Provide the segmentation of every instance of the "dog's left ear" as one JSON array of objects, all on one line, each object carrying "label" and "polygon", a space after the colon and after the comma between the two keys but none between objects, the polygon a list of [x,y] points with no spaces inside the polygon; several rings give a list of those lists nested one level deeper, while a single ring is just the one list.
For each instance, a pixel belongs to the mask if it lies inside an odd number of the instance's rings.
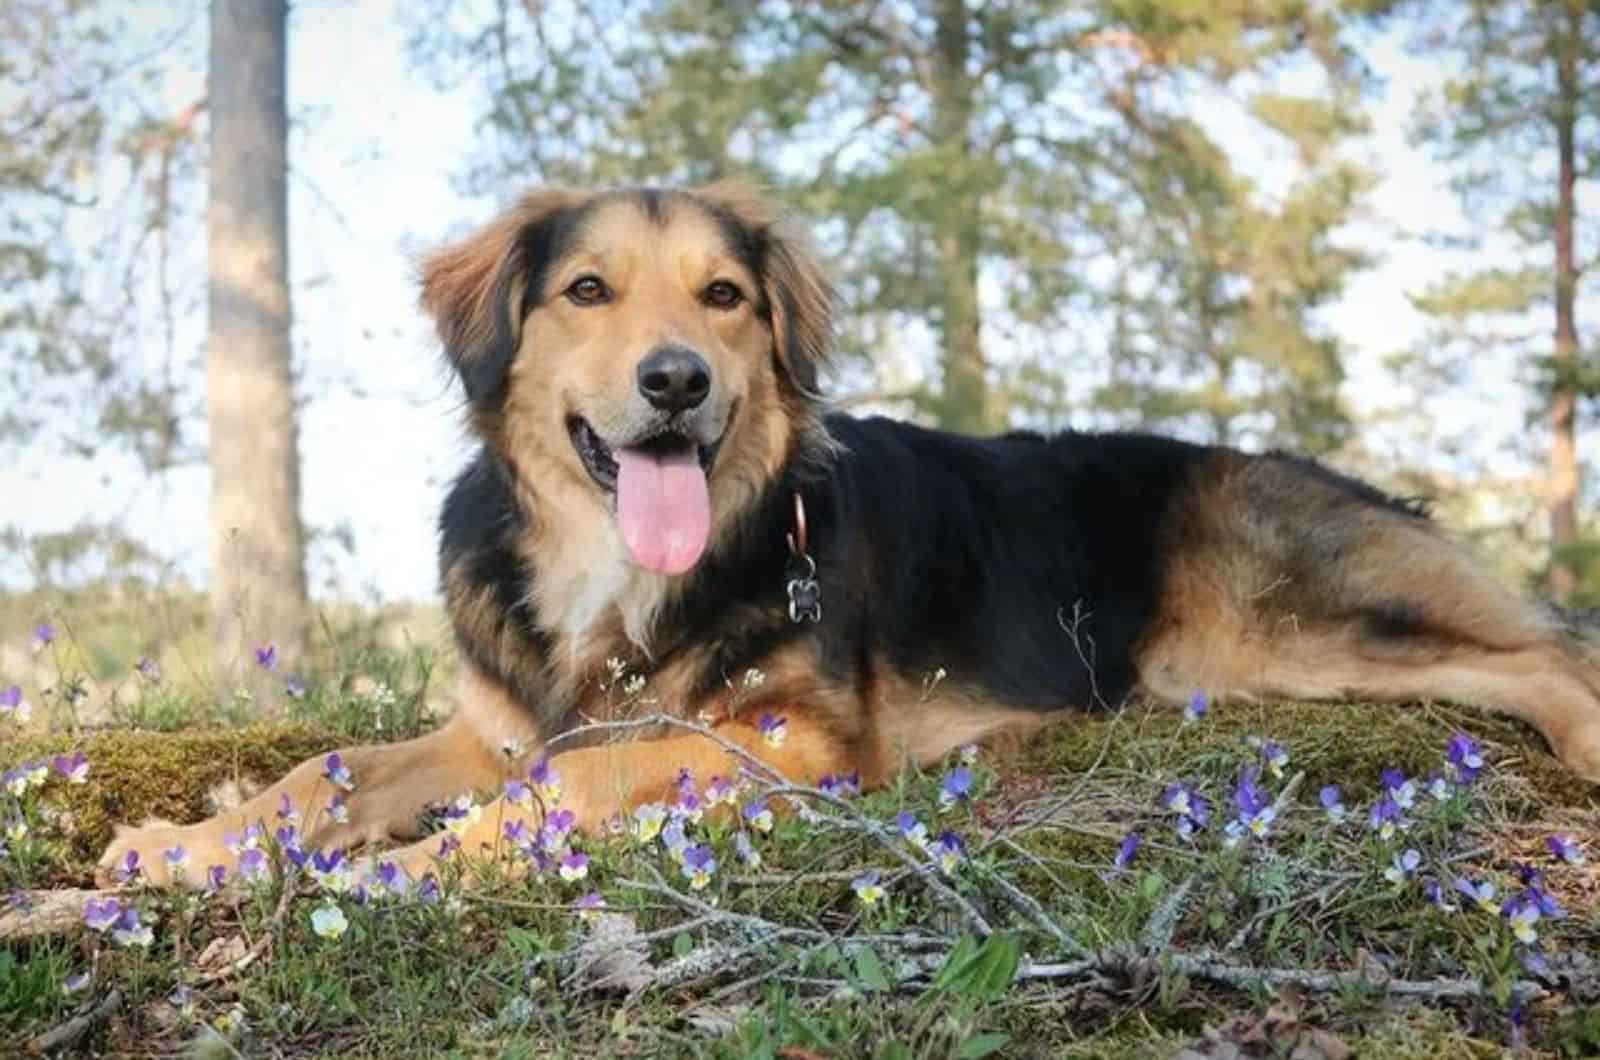
[{"label": "dog's left ear", "polygon": [[531,288],[536,288],[554,257],[560,252],[561,232],[570,230],[581,195],[563,188],[532,191],[505,213],[465,239],[432,253],[423,261],[421,305],[434,320],[448,359],[461,377],[469,401],[481,405],[501,392],[520,343],[525,303]]},{"label": "dog's left ear", "polygon": [[818,376],[834,353],[834,295],[810,236],[782,215],[774,203],[745,184],[725,182],[698,189],[696,194],[732,216],[749,234],[760,249],[763,293],[770,312],[777,359],[784,374],[804,397],[819,397]]}]

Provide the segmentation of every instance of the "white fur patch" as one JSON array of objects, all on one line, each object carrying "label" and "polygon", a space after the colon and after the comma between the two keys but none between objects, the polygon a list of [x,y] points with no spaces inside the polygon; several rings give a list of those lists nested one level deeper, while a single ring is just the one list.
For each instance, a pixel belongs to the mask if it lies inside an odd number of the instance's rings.
[{"label": "white fur patch", "polygon": [[648,656],[656,618],[669,595],[671,578],[643,570],[633,564],[613,520],[608,518],[590,527],[584,535],[563,535],[560,555],[547,558],[541,555],[534,583],[534,605],[542,624],[559,632],[575,663],[615,607],[627,638]]}]

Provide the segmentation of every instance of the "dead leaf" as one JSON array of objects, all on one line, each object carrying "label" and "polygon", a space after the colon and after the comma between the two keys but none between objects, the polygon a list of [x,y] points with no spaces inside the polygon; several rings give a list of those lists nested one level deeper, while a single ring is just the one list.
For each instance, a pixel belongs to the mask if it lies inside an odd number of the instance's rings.
[{"label": "dead leaf", "polygon": [[228,966],[241,959],[248,952],[248,947],[243,937],[238,935],[214,937],[204,948],[196,959],[197,966],[205,971]]},{"label": "dead leaf", "polygon": [[629,914],[600,913],[591,925],[588,939],[579,947],[576,957],[576,978],[592,989],[614,990],[632,993],[649,985],[654,980],[654,966],[649,962],[647,946],[640,941],[635,918]]}]

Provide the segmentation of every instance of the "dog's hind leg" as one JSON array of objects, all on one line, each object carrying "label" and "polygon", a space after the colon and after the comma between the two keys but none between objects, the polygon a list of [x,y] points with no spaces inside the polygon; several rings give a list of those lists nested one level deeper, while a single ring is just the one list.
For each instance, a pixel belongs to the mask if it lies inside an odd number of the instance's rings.
[{"label": "dog's hind leg", "polygon": [[1567,767],[1600,781],[1600,675],[1583,646],[1552,610],[1518,596],[1485,571],[1469,552],[1425,519],[1353,482],[1287,460],[1227,455],[1200,477],[1182,507],[1182,533],[1172,539],[1160,616],[1137,653],[1142,684],[1158,698],[1182,701],[1195,691],[1246,698],[1360,699],[1390,702],[1436,699],[1493,709],[1524,719],[1538,728]]},{"label": "dog's hind leg", "polygon": [[[243,837],[253,825],[261,830],[260,844],[285,823],[293,823],[305,848],[325,850],[393,839],[411,839],[421,834],[420,820],[428,806],[470,792],[499,789],[506,779],[525,768],[527,755],[539,751],[537,736],[520,711],[497,687],[468,673],[459,712],[439,730],[409,741],[340,749],[338,763],[348,775],[328,776],[328,756],[319,756],[300,764],[282,779],[238,807],[192,825],[151,824],[121,831],[99,860],[97,875],[102,883],[111,883],[129,853],[137,851],[139,869],[146,883],[204,885],[211,866],[221,865],[232,878],[240,857],[229,837]],[[181,846],[189,865],[180,875],[163,855]]]}]

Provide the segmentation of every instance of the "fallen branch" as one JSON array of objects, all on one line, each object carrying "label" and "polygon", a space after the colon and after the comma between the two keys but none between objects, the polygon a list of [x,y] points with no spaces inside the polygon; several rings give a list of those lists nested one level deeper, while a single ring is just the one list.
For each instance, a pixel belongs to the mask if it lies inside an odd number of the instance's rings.
[{"label": "fallen branch", "polygon": [[29,1045],[30,1053],[40,1055],[73,1046],[98,1025],[107,1019],[122,1004],[122,991],[114,987],[97,1003],[87,1010],[32,1040]]},{"label": "fallen branch", "polygon": [[91,900],[112,895],[119,892],[93,889],[22,891],[0,914],[0,942],[15,941],[39,936],[64,934],[84,927],[84,907]]},{"label": "fallen branch", "polygon": [[[1430,1000],[1453,1000],[1486,997],[1487,991],[1480,981],[1468,978],[1413,980],[1386,978],[1361,971],[1324,972],[1279,968],[1263,968],[1224,961],[1208,953],[1190,954],[1173,952],[1147,957],[1134,952],[1117,950],[1075,961],[1058,963],[1024,962],[1017,971],[1017,980],[1043,980],[1078,979],[1092,974],[1135,979],[1165,970],[1239,989],[1274,988],[1291,984],[1312,993],[1333,993],[1352,989]],[[1530,980],[1516,980],[1510,987],[1511,1000],[1518,1003],[1544,996],[1544,989]]]}]

